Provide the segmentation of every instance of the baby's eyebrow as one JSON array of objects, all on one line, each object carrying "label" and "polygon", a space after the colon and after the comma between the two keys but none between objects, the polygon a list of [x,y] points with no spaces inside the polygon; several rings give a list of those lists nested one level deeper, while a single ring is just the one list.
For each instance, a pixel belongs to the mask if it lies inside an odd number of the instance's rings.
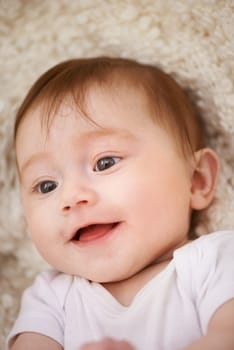
[{"label": "baby's eyebrow", "polygon": [[27,159],[20,168],[18,164],[18,169],[20,174],[24,173],[26,169],[32,165],[35,162],[41,161],[49,158],[47,153],[43,152],[39,152],[39,153],[34,154]]},{"label": "baby's eyebrow", "polygon": [[98,129],[86,132],[79,138],[82,140],[86,140],[96,138],[115,137],[121,139],[125,139],[130,140],[137,139],[135,138],[137,137],[130,132],[122,129],[103,128],[99,128],[101,129]]}]

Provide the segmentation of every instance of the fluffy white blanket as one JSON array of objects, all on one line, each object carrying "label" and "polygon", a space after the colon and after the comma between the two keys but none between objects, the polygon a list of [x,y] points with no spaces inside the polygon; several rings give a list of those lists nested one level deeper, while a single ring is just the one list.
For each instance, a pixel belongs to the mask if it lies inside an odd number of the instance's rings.
[{"label": "fluffy white blanket", "polygon": [[0,343],[3,348],[4,339],[16,315],[22,290],[29,284],[37,272],[44,266],[28,239],[21,211],[15,170],[12,137],[12,129],[16,109],[31,84],[43,71],[58,62],[72,57],[106,55],[132,57],[142,61],[161,65],[169,72],[176,72],[182,84],[191,87],[196,93],[208,126],[211,144],[221,156],[222,171],[216,200],[208,213],[211,222],[205,221],[198,229],[202,233],[206,230],[226,229],[234,227],[234,103],[234,84],[233,80],[234,66],[234,4],[232,0],[75,0],[0,0]]}]

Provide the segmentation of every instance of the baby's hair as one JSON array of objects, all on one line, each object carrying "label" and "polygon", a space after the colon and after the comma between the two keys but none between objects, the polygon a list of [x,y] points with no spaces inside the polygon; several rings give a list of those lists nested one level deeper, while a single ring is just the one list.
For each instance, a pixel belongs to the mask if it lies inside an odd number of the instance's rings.
[{"label": "baby's hair", "polygon": [[92,116],[88,115],[85,108],[86,98],[90,88],[95,87],[100,87],[110,91],[115,88],[117,92],[123,85],[141,91],[145,94],[148,103],[150,116],[156,120],[161,126],[166,128],[172,134],[175,141],[179,148],[185,156],[192,153],[200,148],[204,147],[204,131],[198,111],[186,94],[175,80],[171,76],[155,66],[145,64],[129,59],[105,57],[96,57],[94,58],[74,59],[63,62],[50,69],[41,76],[34,84],[29,91],[20,107],[16,116],[14,135],[16,138],[19,125],[26,114],[30,113],[33,108],[42,107],[43,115],[42,121],[49,128],[51,122],[62,103],[68,98],[72,98],[71,100],[81,113],[80,114],[92,120]]}]

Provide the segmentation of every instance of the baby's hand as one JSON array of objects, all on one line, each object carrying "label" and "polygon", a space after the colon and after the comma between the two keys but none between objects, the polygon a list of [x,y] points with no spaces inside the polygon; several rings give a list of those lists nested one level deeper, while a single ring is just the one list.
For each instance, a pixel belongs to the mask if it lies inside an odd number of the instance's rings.
[{"label": "baby's hand", "polygon": [[81,347],[80,350],[134,350],[134,348],[126,341],[118,341],[110,338],[106,338],[100,341],[86,344]]}]

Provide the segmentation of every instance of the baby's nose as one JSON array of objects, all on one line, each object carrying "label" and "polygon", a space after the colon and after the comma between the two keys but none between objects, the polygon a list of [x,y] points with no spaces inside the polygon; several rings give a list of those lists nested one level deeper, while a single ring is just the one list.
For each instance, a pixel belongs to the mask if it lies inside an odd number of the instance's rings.
[{"label": "baby's nose", "polygon": [[64,213],[68,212],[74,208],[76,208],[82,206],[90,206],[95,204],[97,200],[97,193],[92,187],[85,185],[87,186],[78,186],[80,185],[75,186],[67,185],[62,194],[61,208],[63,213]]}]

